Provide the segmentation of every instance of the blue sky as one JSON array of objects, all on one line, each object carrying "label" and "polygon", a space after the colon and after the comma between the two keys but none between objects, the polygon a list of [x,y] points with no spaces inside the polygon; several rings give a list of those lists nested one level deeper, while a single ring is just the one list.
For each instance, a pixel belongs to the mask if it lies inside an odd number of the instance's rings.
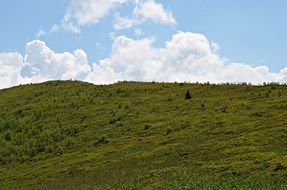
[{"label": "blue sky", "polygon": [[[76,49],[81,49],[87,54],[89,64],[96,63],[111,56],[111,49],[117,37],[121,35],[133,40],[138,41],[142,39],[152,39],[152,48],[163,48],[166,42],[171,40],[172,37],[180,31],[187,33],[197,33],[202,35],[207,38],[208,42],[214,42],[220,46],[220,50],[216,53],[220,58],[229,60],[233,63],[242,63],[252,67],[265,66],[269,68],[268,72],[278,73],[287,66],[287,24],[286,26],[287,14],[286,9],[287,5],[287,1],[277,0],[272,1],[268,0],[216,0],[140,0],[140,2],[152,2],[163,7],[165,12],[171,14],[176,23],[171,20],[157,20],[155,17],[148,19],[149,15],[140,15],[143,21],[128,28],[120,29],[114,29],[115,18],[117,14],[122,17],[131,18],[136,5],[135,2],[125,3],[121,2],[114,6],[103,15],[85,23],[79,24],[82,20],[73,18],[67,21],[76,25],[80,31],[77,32],[65,29],[60,25],[72,4],[78,0],[27,0],[23,1],[15,0],[0,0],[0,24],[1,28],[0,39],[0,52],[17,52],[24,57],[27,50],[26,44],[37,39],[45,43],[45,45],[55,52],[59,53],[66,52],[72,52]],[[56,32],[51,32],[51,27],[56,24],[58,27]],[[99,0],[84,0],[80,2],[92,3]],[[45,34],[36,36],[42,30]],[[75,10],[70,14],[77,14]],[[142,34],[136,34],[135,30]],[[91,11],[98,11],[96,8]],[[119,2],[122,0],[113,0]]]}]

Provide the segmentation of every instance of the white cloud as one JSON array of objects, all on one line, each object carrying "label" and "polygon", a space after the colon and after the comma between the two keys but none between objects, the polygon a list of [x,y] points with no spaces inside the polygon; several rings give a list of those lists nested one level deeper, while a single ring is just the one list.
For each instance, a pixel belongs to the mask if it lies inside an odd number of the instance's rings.
[{"label": "white cloud", "polygon": [[51,25],[53,26],[48,30],[46,30],[41,27],[40,28],[37,33],[36,35],[36,39],[41,39],[41,37],[51,34],[59,32],[61,29],[71,31],[74,33],[80,33],[80,30],[79,29],[74,27],[75,28],[73,28],[67,24],[64,24],[63,21],[61,25],[53,24],[55,25]]},{"label": "white cloud", "polygon": [[47,34],[46,30],[45,32],[42,28],[40,29],[39,30],[36,35],[37,40],[38,39]]},{"label": "white cloud", "polygon": [[176,24],[176,21],[171,11],[165,10],[165,9],[162,4],[158,3],[157,3],[153,0],[148,0],[141,2],[135,7],[134,11],[133,11],[135,15],[139,15],[147,19],[150,19],[156,22],[165,24],[169,25],[173,25]]},{"label": "white cloud", "polygon": [[108,13],[112,8],[116,6],[127,2],[127,0],[72,0],[67,11],[65,16],[65,20],[69,21],[74,19],[77,25],[81,26],[87,24],[96,23]]},{"label": "white cloud", "polygon": [[137,28],[134,30],[134,34],[138,37],[139,37],[144,35],[143,31],[139,28]]},{"label": "white cloud", "polygon": [[143,81],[161,81],[172,82],[176,81],[181,82],[185,81],[194,82],[210,82],[214,83],[231,82],[250,82],[254,84],[259,84],[265,82],[287,82],[287,67],[276,73],[270,72],[266,66],[253,67],[247,64],[241,63],[234,63],[223,58],[217,53],[218,45],[208,41],[206,37],[200,34],[185,32],[178,32],[168,41],[164,47],[160,48],[153,47],[153,39],[146,38],[138,40],[131,39],[124,36],[120,36],[116,37],[109,57],[96,63],[89,64],[86,53],[81,49],[70,52],[56,53],[48,47],[44,42],[37,40],[27,43],[25,55],[11,52],[0,53],[0,88],[4,88],[20,84],[34,82],[42,82],[47,80],[68,79],[74,79],[86,81],[98,84],[106,84],[124,80]]},{"label": "white cloud", "polygon": [[135,6],[133,10],[133,14],[129,17],[123,17],[118,14],[119,13],[115,14],[114,23],[114,27],[116,30],[127,29],[135,26],[140,25],[149,20],[154,21],[152,22],[169,25],[174,25],[177,23],[171,11],[166,10],[162,4],[158,3],[153,0],[134,0]]},{"label": "white cloud", "polygon": [[125,17],[120,16],[119,13],[116,13],[114,17],[114,22],[113,24],[115,29],[118,30],[127,29],[133,27],[134,25],[138,25],[142,23],[142,21],[138,19],[133,18]]},{"label": "white cloud", "polygon": [[72,79],[76,78],[80,80],[83,80],[87,74],[91,71],[91,67],[88,63],[86,54],[83,50],[79,49],[71,53],[69,52],[60,53],[56,53],[46,46],[44,42],[38,40],[34,40],[34,41],[27,43],[26,47],[25,64],[24,70],[27,71],[24,73],[25,77],[33,78],[54,79]]},{"label": "white cloud", "polygon": [[55,53],[54,51],[47,47],[45,43],[39,40],[35,40],[26,44],[26,52],[24,56],[23,56],[18,53],[0,53],[0,88],[4,88],[20,84],[30,83],[31,82],[36,83],[45,81],[49,80],[62,79],[62,80],[69,79],[73,79],[84,80],[91,71],[91,67],[88,63],[86,53],[82,50],[78,49],[71,53],[67,52],[61,53]]},{"label": "white cloud", "polygon": [[[124,36],[119,36],[115,41],[113,45],[111,56],[105,60],[101,60],[98,66],[104,70],[109,70],[109,74],[113,71],[112,77],[113,76],[119,80],[137,80],[141,79],[144,80],[145,68],[147,65],[148,61],[155,57],[154,53],[155,53],[151,47],[152,40],[148,39],[144,39],[137,41],[127,38]],[[90,73],[90,75],[94,75],[94,73]]]},{"label": "white cloud", "polygon": [[[114,28],[117,30],[130,28],[136,25],[139,25],[143,23],[148,20],[151,20],[157,23],[165,24],[170,25],[176,24],[176,21],[173,16],[171,11],[166,10],[162,4],[158,3],[153,0],[71,0],[67,8],[64,16],[59,24],[54,24],[50,29],[46,31],[41,28],[37,34],[37,39],[47,34],[56,33],[60,31],[66,31],[74,33],[80,33],[82,27],[89,25],[95,24],[101,21],[104,17],[112,12],[115,12],[114,17]],[[119,15],[118,10],[125,4],[131,4],[134,8],[132,13],[128,16],[123,17]]]},{"label": "white cloud", "polygon": [[79,33],[82,27],[86,25],[95,24],[97,23],[112,10],[118,6],[125,3],[129,1],[130,0],[71,0],[64,17],[61,22],[61,24],[57,26],[63,29],[70,32]]},{"label": "white cloud", "polygon": [[227,61],[219,56],[217,52],[219,46],[214,43],[208,41],[206,37],[200,34],[179,32],[173,36],[171,40],[166,43],[165,47],[161,48],[155,48],[152,46],[153,40],[147,38],[139,40],[135,40],[122,36],[116,37],[110,57],[100,61],[99,65],[94,65],[97,69],[90,73],[87,80],[91,82],[98,82],[97,74],[100,69],[103,74],[106,70],[108,74],[113,77],[106,82],[115,82],[119,80],[152,81],[166,81],[171,82],[175,81],[206,82],[220,83],[225,82],[250,82],[254,84],[259,84],[265,82],[286,82],[287,67],[278,73],[273,73],[265,66],[253,67],[246,64]]},{"label": "white cloud", "polygon": [[51,33],[57,33],[59,30],[59,26],[55,24],[51,27],[50,32]]},{"label": "white cloud", "polygon": [[53,33],[56,33],[60,31],[66,31],[74,33],[79,33],[81,32],[81,28],[87,25],[95,24],[99,22],[102,18],[110,13],[110,11],[122,4],[126,3],[132,0],[70,0],[69,4],[67,8],[64,16],[59,24],[54,24],[50,29],[46,31],[42,29],[41,28],[37,34],[37,38],[41,37],[41,36]]},{"label": "white cloud", "polygon": [[6,52],[8,53],[0,53],[0,89],[9,87],[22,83],[24,79],[22,78],[21,74],[21,70],[23,66],[23,57],[18,53]]}]

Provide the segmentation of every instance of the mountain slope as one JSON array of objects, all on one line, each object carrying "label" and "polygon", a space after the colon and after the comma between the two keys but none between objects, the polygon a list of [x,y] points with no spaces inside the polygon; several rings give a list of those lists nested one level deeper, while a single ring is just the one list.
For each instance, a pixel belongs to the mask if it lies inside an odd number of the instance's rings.
[{"label": "mountain slope", "polygon": [[[287,159],[287,87],[274,84],[261,86],[235,85],[144,83],[122,83],[106,86],[98,86],[82,82],[68,81],[53,81],[48,83],[20,86],[0,91],[0,189],[156,189],[197,189],[246,188],[257,189],[267,188],[286,189]],[[185,100],[185,94],[188,89],[191,93],[193,99]]]}]

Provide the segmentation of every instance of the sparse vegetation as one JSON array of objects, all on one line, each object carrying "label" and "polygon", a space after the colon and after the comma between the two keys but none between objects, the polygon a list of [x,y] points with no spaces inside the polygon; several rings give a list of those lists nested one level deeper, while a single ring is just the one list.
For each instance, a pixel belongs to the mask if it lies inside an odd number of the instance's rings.
[{"label": "sparse vegetation", "polygon": [[[287,85],[265,84],[261,86],[253,86],[249,84],[221,84],[155,83],[124,82],[105,86],[73,81],[54,81],[41,84],[26,85],[0,90],[0,189],[139,189],[287,189],[287,104]],[[183,97],[188,92],[193,101],[187,101]]]}]

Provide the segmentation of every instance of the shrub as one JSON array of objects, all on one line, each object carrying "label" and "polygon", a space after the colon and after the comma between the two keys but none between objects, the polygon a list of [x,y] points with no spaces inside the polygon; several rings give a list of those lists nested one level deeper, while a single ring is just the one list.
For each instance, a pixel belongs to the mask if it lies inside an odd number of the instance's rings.
[{"label": "shrub", "polygon": [[185,95],[185,100],[192,99],[192,97],[189,91],[190,90],[188,90]]},{"label": "shrub", "polygon": [[123,127],[124,126],[122,122],[117,122],[116,125],[116,127]]},{"label": "shrub", "polygon": [[55,151],[55,147],[51,144],[45,147],[45,151],[49,153],[54,153]]},{"label": "shrub", "polygon": [[23,111],[20,107],[20,109],[17,109],[15,113],[15,114],[19,116],[20,115],[24,112]]},{"label": "shrub", "polygon": [[172,127],[171,129],[170,127],[166,129],[166,134],[170,134],[172,131]]},{"label": "shrub", "polygon": [[57,147],[55,153],[57,154],[55,155],[59,155],[58,156],[63,154],[64,152],[64,148],[60,146],[61,147]]},{"label": "shrub", "polygon": [[2,123],[2,129],[1,130],[9,129],[13,129],[16,125],[16,122],[13,120],[4,120]]},{"label": "shrub", "polygon": [[79,126],[68,126],[64,128],[65,134],[69,136],[74,136],[74,137],[78,135],[76,134],[78,134],[80,130]]},{"label": "shrub", "polygon": [[280,163],[276,163],[273,169],[273,171],[277,171],[282,170],[287,168],[285,167]]},{"label": "shrub", "polygon": [[29,143],[28,147],[25,148],[25,151],[27,155],[31,158],[33,158],[37,153],[36,141],[35,140],[31,140]]},{"label": "shrub", "polygon": [[124,93],[126,91],[124,89],[120,89],[120,88],[116,90],[116,93],[119,94]]},{"label": "shrub", "polygon": [[70,148],[72,148],[76,143],[74,139],[69,137],[67,137],[64,141],[63,143],[65,147]]},{"label": "shrub", "polygon": [[192,127],[191,126],[191,124],[187,122],[186,123],[182,123],[179,125],[179,129],[184,129]]},{"label": "shrub", "polygon": [[10,141],[12,139],[12,135],[10,131],[9,131],[4,134],[4,138],[6,141]]},{"label": "shrub", "polygon": [[115,124],[117,121],[118,120],[114,117],[113,117],[111,118],[110,119],[109,124]]},{"label": "shrub", "polygon": [[221,112],[226,113],[227,111],[227,107],[228,109],[227,105],[224,105],[220,108]]},{"label": "shrub", "polygon": [[39,134],[40,132],[41,131],[37,128],[33,128],[29,131],[31,136],[35,136]]},{"label": "shrub", "polygon": [[200,106],[201,106],[202,109],[205,109],[205,103],[203,101]]},{"label": "shrub", "polygon": [[41,119],[42,115],[41,111],[35,111],[33,112],[33,116],[32,116],[34,121],[37,121]]},{"label": "shrub", "polygon": [[147,130],[152,126],[148,124],[145,124],[144,129]]},{"label": "shrub", "polygon": [[109,140],[107,136],[106,135],[102,135],[97,139],[96,144],[97,145],[104,144],[108,144],[109,142]]}]

